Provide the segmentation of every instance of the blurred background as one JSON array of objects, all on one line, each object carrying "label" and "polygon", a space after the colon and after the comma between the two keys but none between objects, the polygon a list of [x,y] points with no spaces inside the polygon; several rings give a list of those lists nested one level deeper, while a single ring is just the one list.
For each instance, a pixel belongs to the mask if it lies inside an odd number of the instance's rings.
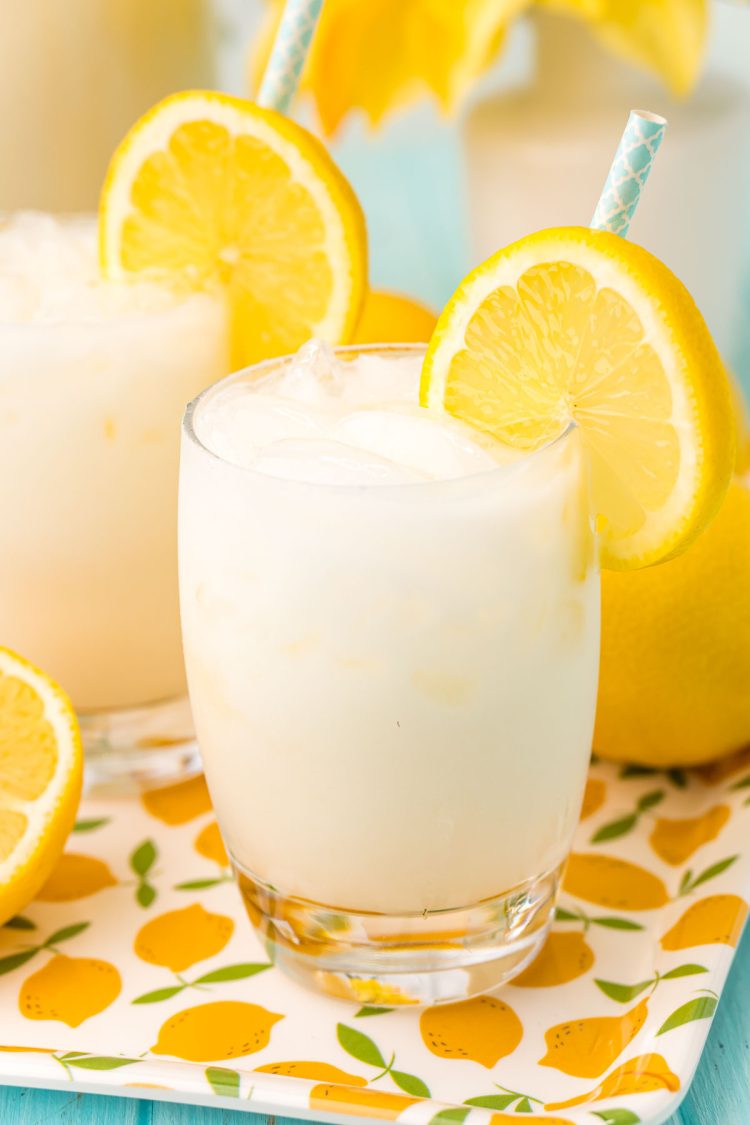
[{"label": "blurred background", "polygon": [[[361,199],[369,221],[372,284],[410,293],[439,308],[471,264],[531,229],[561,223],[588,223],[629,108],[645,108],[666,115],[670,131],[630,235],[663,258],[693,291],[726,358],[750,389],[750,7],[740,0],[550,0],[535,4],[508,0],[326,0],[309,78],[314,88],[300,96],[294,115],[325,137]],[[175,89],[204,85],[247,96],[252,93],[252,56],[280,5],[273,0],[3,0],[0,16],[0,130],[5,155],[0,163],[0,208],[93,209],[109,155],[132,121],[158,98]],[[483,39],[461,40],[465,21],[485,29]],[[392,91],[391,105],[367,103],[374,88]],[[375,130],[367,118],[384,117]]]}]

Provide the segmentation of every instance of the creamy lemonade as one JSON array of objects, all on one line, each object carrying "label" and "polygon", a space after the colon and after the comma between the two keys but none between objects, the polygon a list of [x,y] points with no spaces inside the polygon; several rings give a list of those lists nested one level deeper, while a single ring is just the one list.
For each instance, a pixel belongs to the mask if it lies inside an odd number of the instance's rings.
[{"label": "creamy lemonade", "polygon": [[290,920],[295,900],[400,920],[435,915],[443,932],[475,903],[493,903],[495,932],[505,918],[507,950],[519,961],[539,940],[578,815],[590,749],[598,664],[598,583],[582,461],[575,430],[526,458],[448,416],[417,405],[423,348],[330,353],[313,343],[292,359],[231,376],[197,400],[188,411],[183,448],[180,549],[183,632],[194,718],[212,797],[250,907],[276,916],[275,939],[304,945],[311,933]]},{"label": "creamy lemonade", "polygon": [[29,212],[0,224],[0,640],[48,671],[64,686],[80,713],[137,707],[184,695],[176,574],[176,502],[180,411],[189,398],[228,369],[224,306],[206,295],[179,298],[152,284],[110,284],[99,279],[95,219],[54,219]]}]

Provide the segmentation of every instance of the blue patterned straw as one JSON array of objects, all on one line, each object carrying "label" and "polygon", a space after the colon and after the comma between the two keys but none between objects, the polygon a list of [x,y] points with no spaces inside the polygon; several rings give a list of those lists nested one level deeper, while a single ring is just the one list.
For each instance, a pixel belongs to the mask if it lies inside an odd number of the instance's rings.
[{"label": "blue patterned straw", "polygon": [[606,230],[625,237],[664,135],[667,122],[663,117],[644,111],[634,110],[630,113],[626,127],[619,144],[603,190],[590,225],[593,229]]},{"label": "blue patterned straw", "polygon": [[261,84],[257,99],[259,105],[283,113],[287,112],[295,94],[321,9],[323,0],[287,0]]}]

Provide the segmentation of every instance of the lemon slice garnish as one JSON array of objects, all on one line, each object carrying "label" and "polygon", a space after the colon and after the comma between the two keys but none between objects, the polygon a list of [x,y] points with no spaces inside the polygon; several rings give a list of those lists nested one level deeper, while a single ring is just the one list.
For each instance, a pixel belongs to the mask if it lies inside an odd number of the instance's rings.
[{"label": "lemon slice garnish", "polygon": [[422,404],[447,411],[510,446],[531,451],[554,439],[573,421],[578,425],[590,467],[592,501],[600,532],[603,564],[614,569],[641,567],[667,559],[683,551],[717,512],[732,476],[734,426],[726,374],[707,327],[689,294],[673,274],[647,251],[615,235],[586,228],[563,228],[536,233],[499,252],[464,279],[440,318],[424,361],[421,391]]},{"label": "lemon slice garnish", "polygon": [[281,115],[244,100],[219,93],[197,91],[177,94],[158,104],[131,129],[111,160],[100,203],[100,251],[104,275],[116,279],[152,279],[178,289],[216,288],[228,298],[231,321],[232,361],[235,367],[294,351],[313,335],[335,344],[349,341],[357,325],[368,275],[364,217],[353,191],[322,145],[307,131]]}]

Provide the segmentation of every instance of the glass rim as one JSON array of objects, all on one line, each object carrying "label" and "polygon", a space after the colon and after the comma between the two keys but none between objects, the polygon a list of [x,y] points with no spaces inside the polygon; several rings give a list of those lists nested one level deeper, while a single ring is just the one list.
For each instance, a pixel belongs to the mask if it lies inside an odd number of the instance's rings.
[{"label": "glass rim", "polygon": [[[273,485],[321,490],[330,490],[343,493],[355,491],[380,494],[386,494],[407,490],[445,489],[471,481],[505,478],[513,475],[562,443],[578,428],[574,420],[569,421],[561,432],[538,448],[527,452],[510,462],[455,477],[383,484],[341,482],[320,482],[273,476],[249,466],[240,465],[213,450],[201,439],[196,429],[196,415],[205,401],[232,383],[241,381],[251,372],[258,378],[281,366],[287,366],[294,360],[296,352],[263,360],[232,372],[205,388],[186,405],[182,421],[182,434],[199,451],[233,472],[248,478],[269,482]],[[426,353],[427,343],[389,342],[385,343],[351,344],[334,347],[334,354],[355,357],[361,354],[369,354],[418,356]]]}]

